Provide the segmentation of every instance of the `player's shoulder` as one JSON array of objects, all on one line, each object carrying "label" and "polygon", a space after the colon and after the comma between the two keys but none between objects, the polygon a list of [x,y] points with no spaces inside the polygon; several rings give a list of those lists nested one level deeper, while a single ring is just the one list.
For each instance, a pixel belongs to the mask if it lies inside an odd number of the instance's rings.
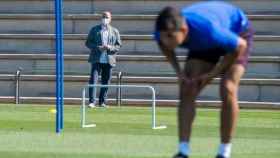
[{"label": "player's shoulder", "polygon": [[91,28],[91,31],[96,31],[101,29],[101,25],[99,24],[100,25],[96,25]]}]

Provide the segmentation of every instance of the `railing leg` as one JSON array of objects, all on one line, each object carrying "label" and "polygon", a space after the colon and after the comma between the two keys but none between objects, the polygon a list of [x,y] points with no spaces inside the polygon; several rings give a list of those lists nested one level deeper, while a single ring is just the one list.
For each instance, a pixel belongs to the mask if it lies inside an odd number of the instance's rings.
[{"label": "railing leg", "polygon": [[122,72],[119,72],[117,78],[117,83],[118,81],[117,85],[118,83],[117,94],[117,102],[119,108],[121,106],[122,98],[122,93],[121,89],[122,81],[122,74],[123,76]]},{"label": "railing leg", "polygon": [[20,104],[20,79],[21,71],[24,70],[20,67],[19,67],[16,72],[15,75],[15,104],[18,104],[16,105]]}]

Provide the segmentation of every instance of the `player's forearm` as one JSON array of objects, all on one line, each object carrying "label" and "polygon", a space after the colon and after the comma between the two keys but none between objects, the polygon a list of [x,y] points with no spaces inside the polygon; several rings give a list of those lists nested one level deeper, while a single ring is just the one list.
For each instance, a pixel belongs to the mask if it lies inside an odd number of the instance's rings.
[{"label": "player's forearm", "polygon": [[223,59],[209,74],[209,78],[213,78],[216,77],[222,73],[226,70],[232,65],[233,65],[235,61],[236,61],[238,56],[237,55],[233,53],[234,54],[229,54],[225,55]]},{"label": "player's forearm", "polygon": [[172,66],[174,69],[176,73],[177,74],[181,73],[181,69],[176,56],[175,54],[176,53],[172,51],[162,50],[163,53],[166,57],[168,61]]},{"label": "player's forearm", "polygon": [[210,77],[216,77],[222,73],[234,64],[238,59],[238,58],[243,57],[245,52],[246,52],[247,47],[247,43],[244,39],[240,38],[238,42],[238,46],[235,51],[235,52],[228,54],[226,54],[221,62],[209,73]]}]

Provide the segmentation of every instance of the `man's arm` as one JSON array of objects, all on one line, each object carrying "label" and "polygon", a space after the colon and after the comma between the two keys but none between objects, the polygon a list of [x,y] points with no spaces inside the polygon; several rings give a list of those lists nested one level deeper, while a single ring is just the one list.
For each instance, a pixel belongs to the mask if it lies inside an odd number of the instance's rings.
[{"label": "man's arm", "polygon": [[182,77],[182,75],[183,75],[179,64],[175,53],[174,50],[172,50],[168,49],[161,45],[160,41],[159,43],[159,46],[162,52],[166,57],[168,61],[172,66],[175,70],[175,71],[178,76],[178,77]]},{"label": "man's arm", "polygon": [[97,45],[96,44],[95,37],[96,39],[95,34],[95,29],[96,31],[95,26],[94,29],[93,27],[88,35],[87,39],[85,43],[86,47],[90,49],[91,50],[95,49],[99,49]]},{"label": "man's arm", "polygon": [[239,37],[238,39],[238,43],[236,48],[234,52],[233,53],[229,53],[225,55],[222,61],[218,64],[217,65],[210,73],[208,73],[208,79],[216,77],[232,66],[238,58],[242,57],[246,51],[247,47],[247,43],[243,38]]},{"label": "man's arm", "polygon": [[122,44],[119,31],[117,30],[115,30],[116,42],[115,41],[114,45],[109,45],[107,49],[109,50],[109,54],[111,55],[117,53],[120,49]]}]

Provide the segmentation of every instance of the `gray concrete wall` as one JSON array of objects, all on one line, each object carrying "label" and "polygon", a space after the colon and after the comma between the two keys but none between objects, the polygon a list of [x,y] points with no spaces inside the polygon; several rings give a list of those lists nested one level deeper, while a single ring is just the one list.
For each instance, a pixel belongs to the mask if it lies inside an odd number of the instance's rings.
[{"label": "gray concrete wall", "polygon": [[[54,33],[54,17],[49,14],[31,14],[27,15],[21,14],[4,14],[0,16],[0,22],[1,24],[0,29],[0,33],[42,33],[46,34],[50,33]],[[122,34],[152,34],[154,30],[154,26],[156,15],[114,15],[112,25],[119,29]],[[100,15],[78,14],[66,14],[64,20],[64,30],[66,34],[87,34],[92,27],[100,23]],[[250,15],[250,19],[253,21],[253,26],[258,34],[280,34],[279,28],[280,28],[280,15]]]},{"label": "gray concrete wall", "polygon": [[[0,34],[0,52],[27,53],[25,52],[36,53],[50,53],[55,51],[54,39],[53,35],[45,34]],[[148,35],[122,35],[121,37],[123,42],[122,51],[149,52],[159,52],[158,47],[152,36]],[[279,44],[280,40],[280,36],[256,36],[255,38],[254,47],[252,55],[260,55],[269,56],[273,55],[276,56],[280,54],[280,46]],[[79,54],[82,52],[88,52],[88,50],[84,45],[87,35],[83,34],[79,35],[74,35],[64,35],[65,39],[64,43],[65,53],[70,53]]]},{"label": "gray concrete wall", "polygon": [[[114,15],[119,14],[125,14],[121,16],[115,16],[114,23],[122,32],[123,46],[120,53],[136,55],[161,55],[157,46],[151,36],[143,34],[151,34],[153,29],[153,23],[155,16],[142,16],[145,14],[150,14],[155,15],[162,8],[167,5],[174,5],[179,8],[187,4],[195,2],[190,0],[176,0],[174,1],[164,0],[64,0],[64,13],[68,14],[65,18],[65,32],[71,35],[65,35],[65,53],[78,55],[83,54],[88,54],[88,50],[84,45],[86,34],[92,26],[98,23],[97,16],[91,15],[76,15],[79,14],[87,14],[100,13],[101,11],[108,10],[112,11]],[[47,33],[54,33],[54,19],[48,15],[38,15],[47,13],[52,15],[54,7],[52,0],[5,0],[0,2],[0,13],[5,13],[6,15],[0,15],[0,53],[23,53],[33,53],[38,54],[55,53],[54,36]],[[280,0],[274,0],[263,1],[259,0],[232,0],[231,2],[240,6],[252,15],[249,18],[253,20],[253,24],[259,35],[265,34],[267,36],[257,36],[255,39],[254,51],[253,56],[280,56],[280,37],[272,35],[278,35],[280,25],[279,20]],[[247,77],[251,73],[251,77],[269,78],[271,79],[243,79],[241,84],[240,93],[240,100],[253,101],[271,101],[280,102],[279,94],[280,90],[279,85],[279,59],[265,59],[252,59],[248,69]],[[48,74],[54,70],[54,60],[36,58],[28,60],[24,59],[12,60],[9,58],[2,58],[0,63],[3,73],[10,73],[15,71],[18,66],[24,67],[26,71],[34,72],[34,74]],[[54,97],[54,77],[38,75],[39,76],[23,76],[22,87],[21,91],[24,97]],[[147,73],[172,73],[170,66],[162,60],[143,60],[143,58],[136,58],[132,60],[128,59],[120,59],[115,71],[135,72],[139,71]],[[143,77],[124,77],[124,83],[129,84],[149,84],[153,86],[157,89],[157,95],[159,99],[178,99],[178,89],[175,78],[147,78]],[[65,97],[79,97],[81,94],[81,87],[87,83],[88,76],[72,76],[65,79]],[[14,87],[13,76],[0,75],[0,96],[13,96],[14,92]],[[84,58],[80,60],[73,59],[65,61],[65,70],[72,73],[72,75],[81,70],[89,71],[89,66]],[[219,100],[218,93],[218,85],[216,81],[205,89],[199,98],[205,100]],[[143,90],[123,90],[125,97],[134,98],[150,98],[150,94]],[[115,90],[110,89],[110,97],[114,97]],[[21,15],[7,15],[10,13],[18,13]],[[24,15],[21,13],[33,13],[33,15]],[[126,35],[124,34],[140,34],[138,35]]]},{"label": "gray concrete wall", "polygon": [[[175,76],[173,69],[163,56],[132,56],[134,55],[127,56],[119,55],[117,58],[117,65],[113,70],[117,72],[120,71],[129,74],[144,76]],[[0,66],[1,68],[0,73],[5,74],[13,74],[20,66],[24,69],[23,73],[28,74],[55,74],[55,56],[53,55],[51,56],[46,54],[44,55],[19,55],[6,55],[2,54],[0,57]],[[246,74],[246,77],[265,78],[280,78],[280,57],[251,57]],[[88,75],[90,71],[90,65],[87,61],[87,55],[78,56],[76,55],[66,55],[64,62],[64,70],[65,74],[78,75]],[[186,57],[180,57],[179,60],[183,66]]]}]

